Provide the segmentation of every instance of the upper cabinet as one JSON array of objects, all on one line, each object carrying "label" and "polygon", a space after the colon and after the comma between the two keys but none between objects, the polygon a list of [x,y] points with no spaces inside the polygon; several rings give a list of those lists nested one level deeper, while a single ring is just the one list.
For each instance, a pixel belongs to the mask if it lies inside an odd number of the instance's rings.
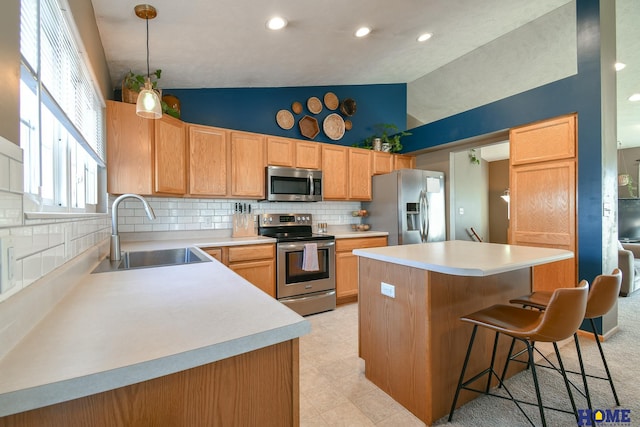
[{"label": "upper cabinet", "polygon": [[512,165],[529,164],[536,162],[540,162],[564,159],[573,159],[576,155],[576,115],[568,115],[512,129],[510,133],[510,160]]},{"label": "upper cabinet", "polygon": [[394,157],[391,153],[378,151],[372,151],[372,171],[373,175],[391,173],[394,169]]},{"label": "upper cabinet", "polygon": [[168,194],[181,195],[186,192],[186,139],[184,123],[169,116],[164,116],[158,120],[143,119],[135,114],[135,104],[107,101],[107,164],[108,168],[107,191],[112,194],[134,193],[146,195],[157,194]]},{"label": "upper cabinet", "polygon": [[415,156],[403,155],[397,154],[393,154],[394,163],[393,170],[404,169],[411,169],[415,168]]},{"label": "upper cabinet", "polygon": [[304,141],[296,141],[296,159],[295,166],[300,168],[315,169],[322,169],[322,153],[321,149],[322,145],[321,143]]},{"label": "upper cabinet", "polygon": [[351,148],[349,151],[349,162],[348,166],[349,176],[349,200],[362,200],[364,201],[371,200],[371,181],[372,173],[371,169],[372,157],[372,151],[358,148]]},{"label": "upper cabinet", "polygon": [[264,198],[265,186],[266,146],[265,138],[263,135],[245,132],[230,131],[231,155],[231,196],[260,199]]},{"label": "upper cabinet", "polygon": [[349,190],[348,183],[349,177],[348,173],[349,147],[329,144],[322,144],[322,160],[323,182],[323,198],[329,200],[346,200],[349,195]]},{"label": "upper cabinet", "polygon": [[223,129],[205,126],[190,125],[188,130],[189,150],[189,194],[196,196],[205,196],[226,197],[229,192],[228,180],[229,170],[228,163],[230,150],[229,145],[229,132]]},{"label": "upper cabinet", "polygon": [[321,169],[321,143],[304,141],[272,136],[267,136],[267,165],[313,169]]}]

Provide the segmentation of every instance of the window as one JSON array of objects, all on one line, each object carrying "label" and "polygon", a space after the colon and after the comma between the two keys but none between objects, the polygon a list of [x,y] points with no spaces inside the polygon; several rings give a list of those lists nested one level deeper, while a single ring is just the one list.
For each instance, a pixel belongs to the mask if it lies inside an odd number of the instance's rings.
[{"label": "window", "polygon": [[98,168],[104,167],[104,145],[103,102],[90,75],[82,54],[82,44],[77,37],[73,20],[65,10],[69,7],[60,3],[66,0],[21,0],[21,56],[22,60],[20,94],[21,139],[20,144],[24,151],[24,192],[36,195],[47,210],[78,211],[94,212],[97,202]]}]

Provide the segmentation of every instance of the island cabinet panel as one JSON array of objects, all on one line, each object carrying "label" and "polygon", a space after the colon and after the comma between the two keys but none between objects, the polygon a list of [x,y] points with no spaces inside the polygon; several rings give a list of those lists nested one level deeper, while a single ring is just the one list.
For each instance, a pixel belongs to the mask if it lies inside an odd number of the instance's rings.
[{"label": "island cabinet panel", "polygon": [[577,255],[576,188],[576,126],[577,116],[573,114],[535,123],[510,130],[510,211],[509,244],[565,249],[574,252],[574,258],[534,267],[533,289],[549,291],[562,287],[576,286],[578,282],[577,271],[578,259]]},{"label": "island cabinet panel", "polygon": [[290,167],[295,167],[296,141],[290,139],[268,136],[267,139],[267,165]]},{"label": "island cabinet panel", "polygon": [[372,151],[372,175],[391,173],[394,169],[394,156],[390,153],[378,151]]},{"label": "island cabinet panel", "polygon": [[381,237],[356,238],[340,239],[336,239],[336,294],[337,304],[341,304],[356,301],[358,297],[358,257],[351,252],[355,249],[360,249],[387,246],[387,236]]},{"label": "island cabinet panel", "polygon": [[169,194],[182,195],[187,192],[187,155],[186,128],[185,123],[168,115],[164,115],[159,120],[155,120],[155,148],[154,152],[155,168],[155,192]]},{"label": "island cabinet panel", "polygon": [[154,121],[137,116],[135,112],[135,104],[130,104],[112,101],[107,101],[107,191],[111,194],[133,193],[147,195],[152,194],[153,169],[152,153],[154,132]]},{"label": "island cabinet panel", "polygon": [[264,198],[265,186],[266,148],[265,139],[263,135],[244,132],[239,132],[231,131],[231,196],[254,198],[260,199]]},{"label": "island cabinet panel", "polygon": [[310,169],[322,169],[322,144],[314,142],[300,141],[296,141],[296,158],[295,167]]},{"label": "island cabinet panel", "polygon": [[205,365],[124,387],[22,413],[0,418],[0,427],[87,427],[192,426],[299,426],[299,349],[298,338]]},{"label": "island cabinet panel", "polygon": [[204,126],[190,125],[188,130],[189,152],[189,194],[197,196],[218,196],[223,197],[228,195],[228,162],[230,149],[229,144],[229,132],[223,129]]},{"label": "island cabinet panel", "polygon": [[394,165],[393,170],[403,169],[411,169],[415,168],[415,156],[401,155],[397,154],[393,155],[394,161]]},{"label": "island cabinet panel", "polygon": [[349,166],[349,148],[347,147],[330,144],[323,144],[322,147],[323,194],[323,198],[329,200],[344,200],[348,199],[349,193]]},{"label": "island cabinet panel", "polygon": [[372,194],[371,184],[372,170],[372,151],[363,149],[351,148],[349,152],[349,199],[367,201],[371,200]]},{"label": "island cabinet panel", "polygon": [[[364,359],[366,377],[428,425],[449,413],[473,326],[459,321],[460,317],[498,303],[508,303],[509,299],[531,292],[531,269],[527,268],[488,276],[463,276],[451,275],[360,257],[359,264],[360,293],[359,298],[359,354]],[[467,371],[470,378],[490,365],[494,333],[480,329],[477,333],[474,348]],[[504,366],[510,342],[504,338],[499,344],[495,366]],[[394,299],[380,293],[380,281],[396,286]],[[458,401],[459,406],[477,397],[476,393],[463,391]],[[510,364],[509,377],[525,367],[521,364]]]}]

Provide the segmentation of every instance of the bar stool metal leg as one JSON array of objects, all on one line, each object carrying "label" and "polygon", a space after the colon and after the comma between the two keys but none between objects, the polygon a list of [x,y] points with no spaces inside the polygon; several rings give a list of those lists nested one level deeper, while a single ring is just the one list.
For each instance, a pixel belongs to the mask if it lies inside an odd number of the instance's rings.
[{"label": "bar stool metal leg", "polygon": [[574,339],[575,345],[580,368],[580,372],[582,377],[584,388],[584,395],[587,401],[587,405],[589,410],[593,410],[592,406],[588,384],[586,376],[586,373],[583,361],[580,347],[577,333],[574,333]]},{"label": "bar stool metal leg", "polygon": [[556,342],[553,342],[553,346],[557,357],[561,373],[567,390],[573,411],[577,422],[579,422],[579,418],[577,409],[573,395],[571,391],[571,387],[568,379],[566,373],[558,347]]},{"label": "bar stool metal leg", "polygon": [[475,337],[477,331],[478,325],[474,325],[470,339],[467,351],[459,379],[457,387],[451,408],[449,416],[448,421],[451,422],[456,405],[462,386],[464,379],[465,372],[470,358],[472,348]]},{"label": "bar stool metal leg", "polygon": [[527,340],[525,343],[527,347],[528,356],[529,364],[531,368],[532,375],[540,414],[542,425],[544,427],[546,427],[546,420],[544,412],[544,407],[542,401],[537,374],[534,361],[534,352],[533,347]]},{"label": "bar stool metal leg", "polygon": [[591,326],[602,360],[612,391],[617,406],[621,406],[614,386],[613,380],[611,376],[599,338],[597,334],[594,319],[590,317],[590,322]]}]

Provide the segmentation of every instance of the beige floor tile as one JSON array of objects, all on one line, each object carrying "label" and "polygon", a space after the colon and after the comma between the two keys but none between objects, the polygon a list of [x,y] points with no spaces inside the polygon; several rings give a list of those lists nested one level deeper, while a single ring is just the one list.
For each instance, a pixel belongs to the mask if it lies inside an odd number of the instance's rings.
[{"label": "beige floor tile", "polygon": [[354,404],[370,419],[375,423],[377,423],[385,419],[389,418],[393,415],[404,410],[404,408],[385,393],[376,387],[372,391],[364,395],[358,397],[353,400]]},{"label": "beige floor tile", "polygon": [[368,427],[376,425],[351,402],[347,402],[336,406],[333,408],[322,413],[321,416],[327,424],[333,427]]},{"label": "beige floor tile", "polygon": [[301,393],[305,398],[309,400],[310,404],[320,412],[321,414],[339,405],[349,402],[348,398],[340,392],[330,383],[323,382],[317,386],[303,390],[301,388]]}]

